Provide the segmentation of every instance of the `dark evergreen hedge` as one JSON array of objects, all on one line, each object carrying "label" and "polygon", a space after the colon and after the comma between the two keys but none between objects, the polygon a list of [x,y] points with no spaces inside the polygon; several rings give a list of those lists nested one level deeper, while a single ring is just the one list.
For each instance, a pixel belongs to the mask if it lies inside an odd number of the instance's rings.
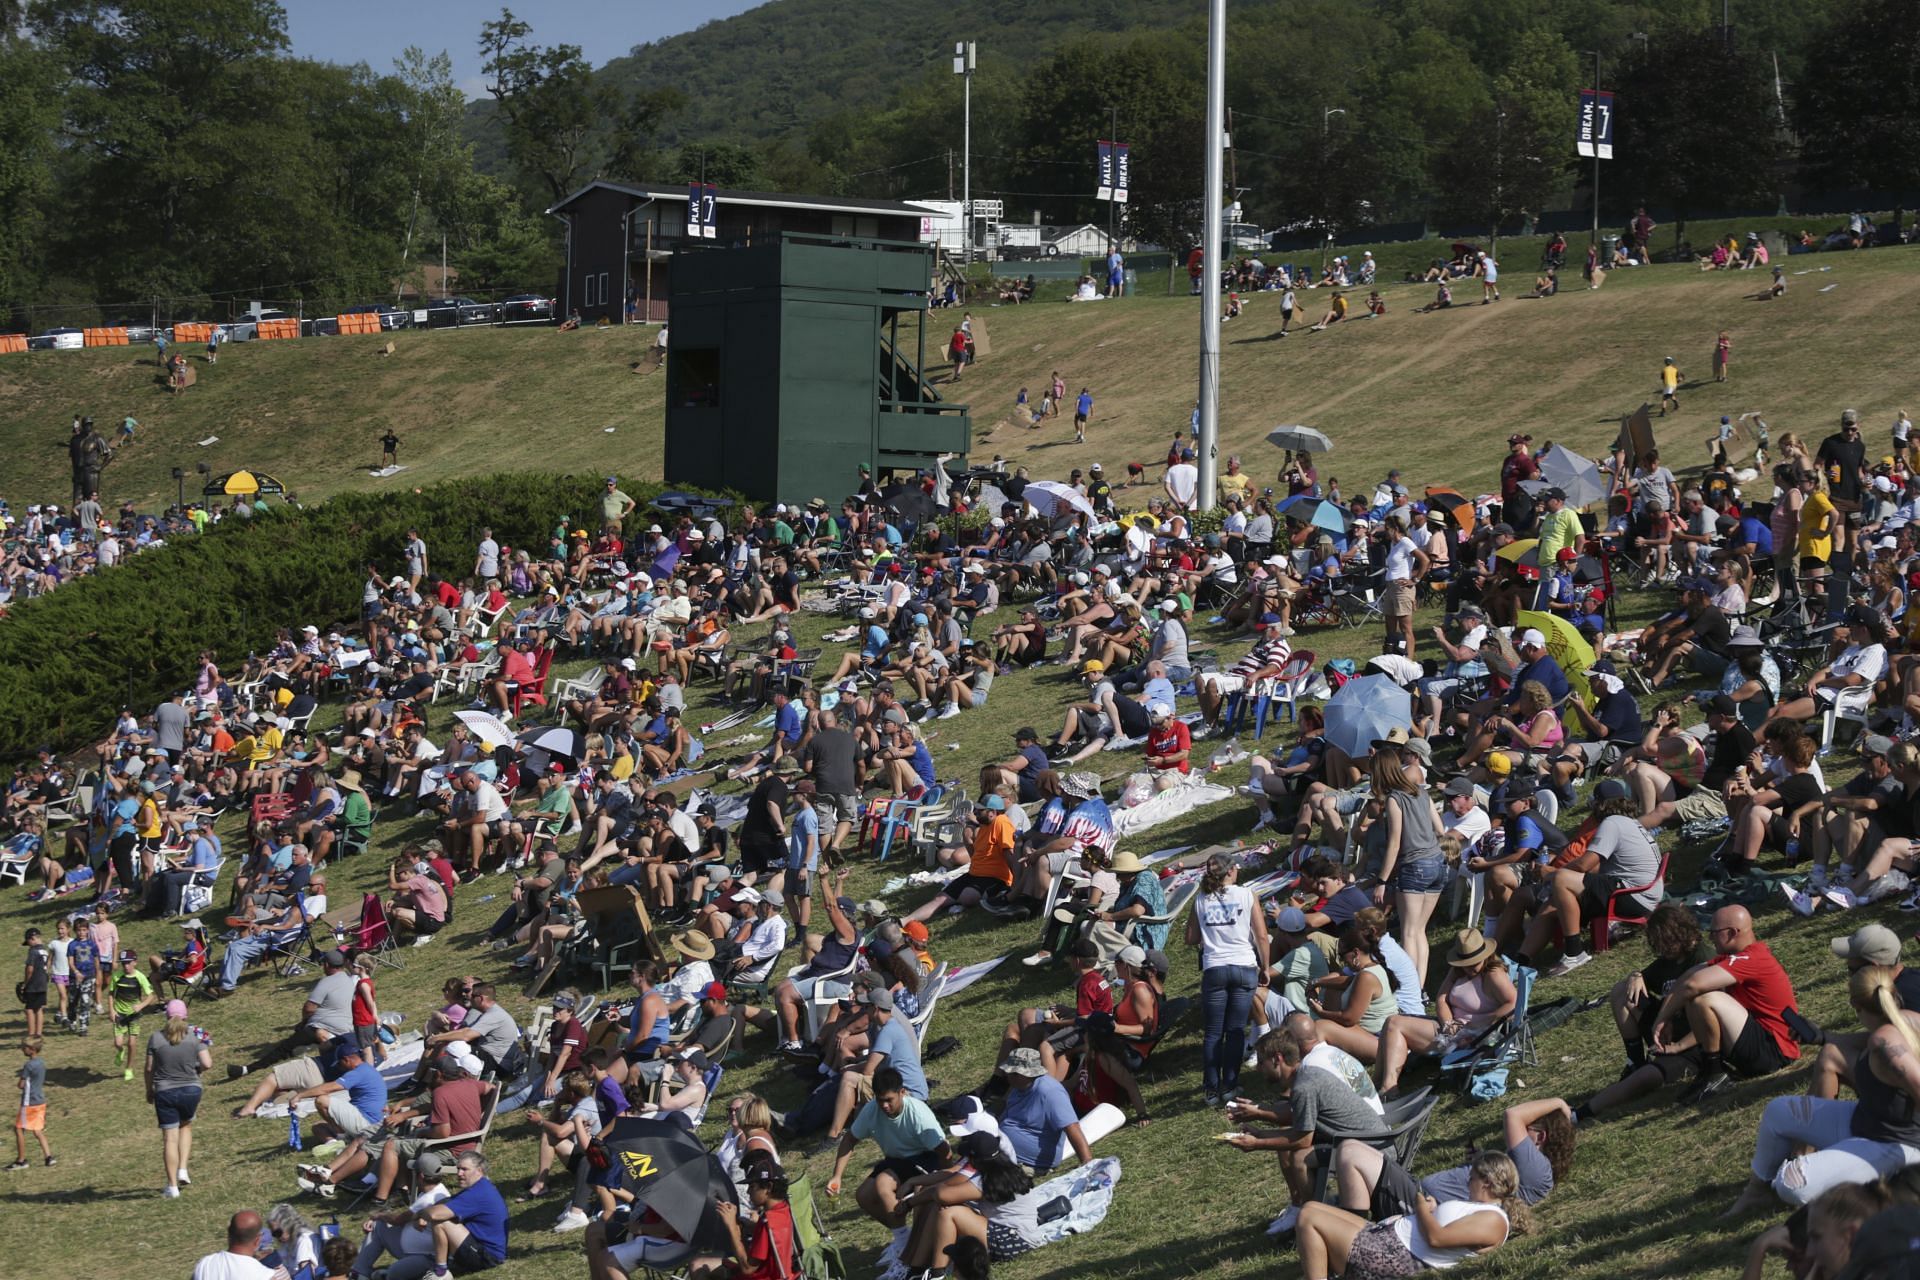
[{"label": "dark evergreen hedge", "polygon": [[[273,504],[272,513],[243,523],[229,518],[205,534],[136,555],[109,572],[89,576],[15,608],[0,623],[0,760],[17,760],[44,744],[67,751],[104,736],[121,705],[145,712],[167,691],[189,684],[201,649],[212,649],[224,672],[237,672],[249,652],[271,646],[278,626],[346,624],[358,619],[365,566],[373,562],[389,575],[404,569],[401,551],[410,527],[425,538],[434,570],[458,579],[470,570],[481,527],[491,527],[502,545],[544,552],[548,535],[564,512],[579,527],[598,529],[598,485],[593,477],[510,473],[393,494],[346,494],[305,510]],[[642,504],[668,486],[627,483],[622,488]]]}]

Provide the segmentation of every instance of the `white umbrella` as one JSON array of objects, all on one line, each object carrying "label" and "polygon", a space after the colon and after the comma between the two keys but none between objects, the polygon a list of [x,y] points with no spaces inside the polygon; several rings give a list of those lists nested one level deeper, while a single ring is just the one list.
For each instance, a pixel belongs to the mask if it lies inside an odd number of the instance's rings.
[{"label": "white umbrella", "polygon": [[1047,481],[1030,482],[1022,491],[1022,497],[1041,517],[1052,518],[1070,508],[1084,513],[1091,519],[1095,514],[1088,500],[1072,487],[1061,482]]},{"label": "white umbrella", "polygon": [[513,747],[516,743],[513,731],[495,715],[483,711],[464,710],[455,712],[456,719],[468,725],[478,739],[489,747]]},{"label": "white umbrella", "polygon": [[575,762],[584,759],[584,737],[577,728],[555,725],[551,726],[539,726],[522,731],[518,738],[518,745],[525,750],[538,750],[551,755],[563,756]]},{"label": "white umbrella", "polygon": [[1563,446],[1555,444],[1543,452],[1537,460],[1542,478],[1551,486],[1560,488],[1565,494],[1568,505],[1576,510],[1605,500],[1608,492],[1605,478],[1594,461],[1575,454]]},{"label": "white umbrella", "polygon": [[1320,431],[1306,426],[1291,425],[1274,428],[1266,437],[1267,442],[1278,448],[1313,453],[1330,453],[1333,447],[1330,438]]}]

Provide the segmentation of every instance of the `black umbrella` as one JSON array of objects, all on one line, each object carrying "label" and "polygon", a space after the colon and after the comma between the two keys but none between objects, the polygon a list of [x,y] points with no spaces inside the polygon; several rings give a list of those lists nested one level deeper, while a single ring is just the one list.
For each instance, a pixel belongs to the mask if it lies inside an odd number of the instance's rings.
[{"label": "black umbrella", "polygon": [[617,1120],[601,1139],[615,1165],[621,1172],[623,1185],[644,1205],[666,1222],[681,1239],[693,1243],[726,1238],[712,1206],[722,1202],[738,1203],[733,1182],[719,1163],[692,1132],[673,1122],[626,1115]]},{"label": "black umbrella", "polygon": [[676,491],[669,491],[654,496],[651,505],[656,508],[673,513],[684,513],[696,518],[708,516],[732,504],[732,500]]},{"label": "black umbrella", "polygon": [[542,752],[549,756],[563,756],[577,764],[584,759],[585,745],[583,735],[577,728],[556,725],[552,726],[538,726],[519,733],[517,740],[523,750]]},{"label": "black umbrella", "polygon": [[880,496],[884,509],[904,519],[923,524],[937,515],[938,508],[932,496],[916,486],[900,488],[897,492],[885,490]]}]

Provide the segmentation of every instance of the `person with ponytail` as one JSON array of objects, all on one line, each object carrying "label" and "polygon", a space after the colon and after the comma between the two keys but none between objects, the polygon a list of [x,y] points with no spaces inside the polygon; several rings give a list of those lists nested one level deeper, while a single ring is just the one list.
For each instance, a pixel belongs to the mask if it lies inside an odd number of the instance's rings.
[{"label": "person with ponytail", "polygon": [[[1380,952],[1377,940],[1356,923],[1347,927],[1338,940],[1337,954],[1342,970],[1317,980],[1308,988],[1308,1004],[1321,1038],[1365,1063],[1372,1064],[1379,1056],[1381,1031],[1398,1010],[1394,980]],[[1338,1003],[1328,1002],[1333,993],[1339,993]]]},{"label": "person with ponytail", "polygon": [[[1894,983],[1895,971],[1891,966],[1869,965],[1850,974],[1849,1004],[1869,1034],[1852,1067],[1856,1102],[1803,1095],[1774,1098],[1762,1114],[1749,1183],[1725,1216],[1731,1217],[1772,1206],[1775,1197],[1795,1207],[1809,1205],[1832,1187],[1887,1179],[1920,1161],[1920,1014],[1903,1010]],[[1808,1155],[1791,1155],[1802,1147],[1814,1148]]]},{"label": "person with ponytail", "polygon": [[1468,1168],[1468,1198],[1439,1202],[1428,1196],[1419,1197],[1413,1212],[1370,1223],[1358,1215],[1318,1200],[1303,1206],[1296,1234],[1304,1280],[1326,1280],[1334,1274],[1349,1280],[1391,1280],[1449,1268],[1531,1230],[1531,1216],[1519,1192],[1519,1175],[1511,1159],[1501,1152],[1481,1152]]},{"label": "person with ponytail", "polygon": [[1209,1107],[1235,1098],[1245,1050],[1245,1032],[1257,983],[1269,966],[1269,943],[1264,916],[1253,893],[1235,882],[1239,864],[1227,854],[1214,854],[1206,863],[1194,912],[1187,918],[1187,943],[1201,948],[1201,996],[1204,1012],[1203,1055],[1203,1087]]}]

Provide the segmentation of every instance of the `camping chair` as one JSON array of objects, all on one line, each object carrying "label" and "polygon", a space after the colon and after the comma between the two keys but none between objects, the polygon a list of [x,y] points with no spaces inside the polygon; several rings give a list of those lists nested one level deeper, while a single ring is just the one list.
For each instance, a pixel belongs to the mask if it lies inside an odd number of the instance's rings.
[{"label": "camping chair", "polygon": [[369,892],[363,895],[360,920],[354,934],[353,945],[358,952],[371,954],[378,963],[396,970],[405,968],[399,956],[400,948],[386,912],[385,904],[377,894]]},{"label": "camping chair", "polygon": [[789,1182],[788,1201],[793,1220],[800,1278],[804,1280],[847,1280],[847,1273],[837,1244],[827,1229],[809,1175],[803,1174]]},{"label": "camping chair", "polygon": [[584,676],[570,679],[558,685],[554,695],[555,700],[560,706],[559,724],[566,724],[568,717],[567,704],[574,700],[595,697],[607,678],[604,666],[597,666]]},{"label": "camping chair", "polygon": [[17,854],[10,844],[0,846],[0,886],[10,881],[24,887],[26,875],[39,861],[44,844],[43,840],[40,848],[29,853]]},{"label": "camping chair", "polygon": [[660,959],[660,951],[652,936],[651,922],[641,895],[630,884],[582,890],[575,900],[593,942],[591,966],[598,971],[601,991],[608,991],[615,970],[626,968],[643,959]]},{"label": "camping chair", "polygon": [[363,824],[349,824],[345,821],[344,808],[338,823],[337,857],[342,858],[358,855],[369,847],[371,832],[378,815],[378,808],[369,802],[367,821]]},{"label": "camping chair", "polygon": [[1431,1089],[1424,1087],[1385,1105],[1384,1130],[1371,1134],[1316,1131],[1315,1141],[1307,1159],[1311,1183],[1309,1199],[1320,1200],[1325,1198],[1339,1143],[1349,1138],[1357,1139],[1389,1156],[1402,1168],[1411,1170],[1423,1143],[1425,1130],[1439,1101]]},{"label": "camping chair", "polygon": [[1384,622],[1385,617],[1382,597],[1385,586],[1385,569],[1383,567],[1366,573],[1340,577],[1333,583],[1332,602],[1343,625],[1356,628],[1371,622]]},{"label": "camping chair", "polygon": [[950,971],[950,966],[942,961],[926,978],[921,987],[919,1014],[910,1020],[918,1047],[924,1048],[926,1034],[939,998],[943,991]]},{"label": "camping chair", "polygon": [[1844,721],[1855,723],[1861,736],[1868,732],[1868,716],[1873,696],[1873,686],[1866,686],[1842,690],[1823,712],[1819,751],[1822,755],[1832,749],[1838,722]]},{"label": "camping chair", "polygon": [[[829,982],[851,983],[860,964],[860,956],[857,952],[842,969],[814,976],[814,993],[803,1004],[805,1023],[805,1042],[810,1044],[816,1041],[840,998],[828,994],[824,989]],[[789,970],[787,977],[791,979],[807,966],[801,965]]]},{"label": "camping chair", "polygon": [[[1176,886],[1167,901],[1165,913],[1157,916],[1142,916],[1129,919],[1122,928],[1123,935],[1130,943],[1135,940],[1136,932],[1144,927],[1164,925],[1172,929],[1197,897],[1199,886],[1199,880],[1189,877]],[[1150,868],[1145,874],[1154,874]]]},{"label": "camping chair", "polygon": [[301,921],[297,929],[271,936],[263,958],[271,964],[277,977],[284,979],[301,976],[305,971],[305,962],[312,947],[312,924],[305,913],[304,901],[294,905]]}]

